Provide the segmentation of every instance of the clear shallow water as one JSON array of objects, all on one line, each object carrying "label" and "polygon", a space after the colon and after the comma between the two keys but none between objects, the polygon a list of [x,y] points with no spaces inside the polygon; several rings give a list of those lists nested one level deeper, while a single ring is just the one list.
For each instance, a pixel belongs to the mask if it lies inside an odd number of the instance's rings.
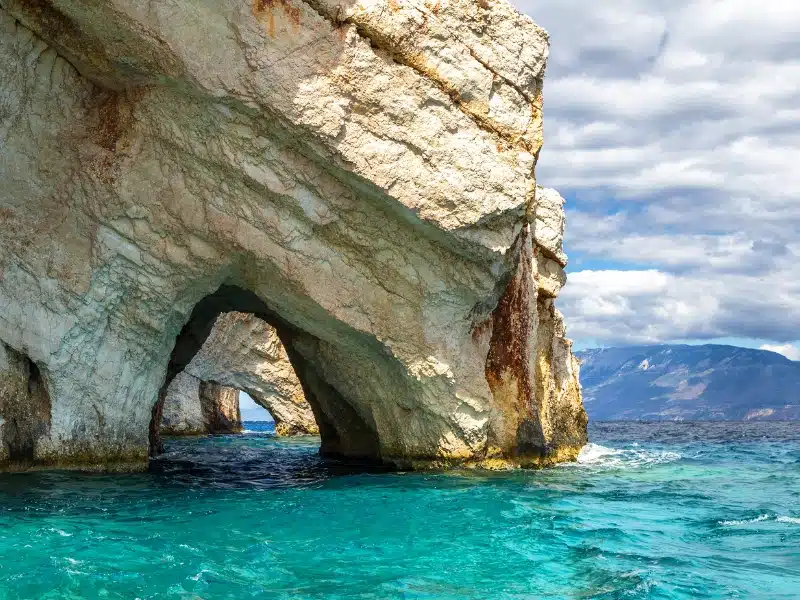
[{"label": "clear shallow water", "polygon": [[359,472],[318,459],[316,438],[281,440],[271,437],[271,427],[250,423],[248,435],[173,440],[147,475],[119,476],[37,473],[0,476],[0,598],[309,598],[517,599],[546,598],[800,598],[800,423],[745,424],[602,423],[590,425],[591,443],[577,464],[538,472],[488,473],[403,473]]}]

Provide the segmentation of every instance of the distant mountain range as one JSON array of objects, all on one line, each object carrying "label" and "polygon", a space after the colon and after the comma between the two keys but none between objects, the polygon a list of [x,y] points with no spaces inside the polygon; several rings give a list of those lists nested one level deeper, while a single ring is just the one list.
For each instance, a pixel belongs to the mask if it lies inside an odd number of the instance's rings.
[{"label": "distant mountain range", "polygon": [[800,364],[774,352],[721,345],[655,345],[584,350],[576,353],[581,362],[581,380],[586,410],[592,420],[800,420]]}]

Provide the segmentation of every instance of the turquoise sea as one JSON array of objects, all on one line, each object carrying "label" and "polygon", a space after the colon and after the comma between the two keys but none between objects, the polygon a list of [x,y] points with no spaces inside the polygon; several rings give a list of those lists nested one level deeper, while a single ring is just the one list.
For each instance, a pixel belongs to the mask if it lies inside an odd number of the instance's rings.
[{"label": "turquoise sea", "polygon": [[0,476],[0,598],[157,598],[206,599],[229,598],[331,599],[348,598],[473,599],[594,598],[603,599],[758,598],[769,599],[800,598],[800,423],[595,423],[590,426],[591,445],[584,450],[579,463],[536,472],[392,473],[325,462],[316,455],[317,439],[276,439],[267,424],[249,423],[246,435],[172,440],[147,474],[120,476],[44,472]]}]

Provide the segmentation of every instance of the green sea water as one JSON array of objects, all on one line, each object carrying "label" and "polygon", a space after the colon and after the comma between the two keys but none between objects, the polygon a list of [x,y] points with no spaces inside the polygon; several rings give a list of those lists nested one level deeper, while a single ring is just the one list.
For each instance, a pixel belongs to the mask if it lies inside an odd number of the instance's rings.
[{"label": "green sea water", "polygon": [[247,435],[174,440],[146,474],[122,476],[55,473],[0,475],[0,598],[173,598],[177,599],[258,598],[295,599],[381,598],[435,599],[636,598],[800,598],[800,425],[789,423],[744,424],[602,423],[589,426],[592,441],[576,464],[532,472],[393,473],[326,462],[317,456],[317,438],[276,439],[267,424],[249,424]]}]

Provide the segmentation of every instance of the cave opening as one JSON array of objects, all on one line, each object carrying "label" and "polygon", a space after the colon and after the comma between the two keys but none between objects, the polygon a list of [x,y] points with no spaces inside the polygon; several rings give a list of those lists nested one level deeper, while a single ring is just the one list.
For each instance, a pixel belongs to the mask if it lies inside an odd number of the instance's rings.
[{"label": "cave opening", "polygon": [[3,447],[0,452],[10,463],[25,466],[35,464],[37,457],[37,446],[42,438],[49,433],[52,415],[52,405],[45,375],[37,363],[24,353],[18,352],[0,342],[0,363],[4,368],[0,370],[0,421],[2,432]]},{"label": "cave opening", "polygon": [[239,402],[241,419],[243,424],[250,422],[275,422],[275,419],[270,411],[262,405],[257,403],[245,390],[239,390]]},{"label": "cave opening", "polygon": [[[168,400],[176,385],[186,385],[187,378],[194,377],[205,423],[210,425],[211,433],[233,433],[241,430],[240,394],[244,392],[266,410],[275,422],[276,433],[280,435],[320,434],[320,453],[326,456],[356,458],[375,457],[378,448],[376,434],[319,371],[296,347],[299,339],[306,344],[314,337],[284,320],[253,292],[237,286],[224,285],[197,303],[177,337],[169,360],[165,377],[152,411],[149,430],[150,455],[155,456],[163,452],[162,424],[169,421],[170,404]],[[297,388],[286,395],[296,396],[290,402],[274,402],[265,390],[242,379],[242,369],[219,367],[203,370],[205,343],[217,332],[215,325],[220,317],[261,322],[274,330],[272,345],[278,344],[286,359],[283,366],[285,378],[293,377]],[[192,362],[197,356],[200,366]],[[341,451],[346,444],[348,452]]]}]

